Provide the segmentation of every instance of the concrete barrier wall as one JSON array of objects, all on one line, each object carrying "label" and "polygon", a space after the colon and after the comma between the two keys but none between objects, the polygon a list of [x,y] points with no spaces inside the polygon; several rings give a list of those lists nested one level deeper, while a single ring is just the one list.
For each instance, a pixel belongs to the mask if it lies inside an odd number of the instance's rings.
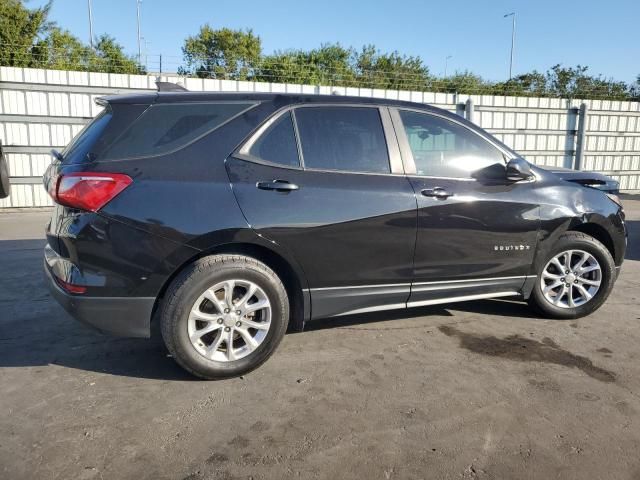
[{"label": "concrete barrier wall", "polygon": [[131,75],[0,67],[0,135],[10,168],[12,187],[12,197],[0,201],[0,208],[46,206],[52,203],[41,184],[41,177],[50,161],[50,149],[64,147],[73,137],[100,109],[93,100],[98,96],[155,90],[155,80],[179,82],[191,91],[304,93],[311,94],[327,94],[338,93],[346,95],[399,99],[434,105],[468,117],[536,164],[572,168],[576,166],[576,148],[580,119],[579,107],[586,104],[584,151],[580,167],[586,170],[597,170],[618,179],[623,190],[640,190],[640,103],[605,100],[590,100],[457,94],[252,82],[145,75]]}]

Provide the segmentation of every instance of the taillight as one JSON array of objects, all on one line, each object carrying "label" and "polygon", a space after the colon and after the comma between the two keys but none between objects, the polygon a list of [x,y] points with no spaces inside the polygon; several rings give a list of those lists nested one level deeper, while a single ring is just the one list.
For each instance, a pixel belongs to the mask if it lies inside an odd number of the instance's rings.
[{"label": "taillight", "polygon": [[49,185],[49,192],[55,202],[69,207],[96,212],[114,198],[133,182],[128,175],[116,173],[73,172],[69,174],[64,174],[52,179]]}]

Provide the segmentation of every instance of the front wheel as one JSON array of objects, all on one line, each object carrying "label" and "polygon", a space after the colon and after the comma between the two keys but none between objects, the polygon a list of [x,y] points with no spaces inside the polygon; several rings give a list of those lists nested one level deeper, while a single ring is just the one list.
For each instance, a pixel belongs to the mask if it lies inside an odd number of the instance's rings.
[{"label": "front wheel", "polygon": [[577,318],[590,314],[601,306],[607,298],[613,286],[616,276],[615,263],[608,249],[596,239],[583,233],[570,231],[561,236],[540,271],[529,302],[536,309],[550,318],[570,319]]},{"label": "front wheel", "polygon": [[283,338],[289,319],[289,305],[286,290],[277,275],[267,266],[253,258],[239,255],[213,255],[199,260],[185,269],[170,286],[162,306],[160,319],[163,339],[169,351],[181,366],[195,375],[207,379],[217,379],[238,376],[255,369],[268,359]]}]

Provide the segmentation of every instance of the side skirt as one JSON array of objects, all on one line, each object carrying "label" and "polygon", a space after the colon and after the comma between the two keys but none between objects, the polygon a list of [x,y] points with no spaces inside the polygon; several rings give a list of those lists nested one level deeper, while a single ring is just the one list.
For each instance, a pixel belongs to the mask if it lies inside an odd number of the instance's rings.
[{"label": "side skirt", "polygon": [[483,279],[461,280],[407,284],[393,284],[318,288],[308,290],[312,306],[311,320],[323,318],[432,305],[511,296],[520,296],[526,299],[530,294],[537,277],[533,276],[516,276],[512,277],[499,277]]}]

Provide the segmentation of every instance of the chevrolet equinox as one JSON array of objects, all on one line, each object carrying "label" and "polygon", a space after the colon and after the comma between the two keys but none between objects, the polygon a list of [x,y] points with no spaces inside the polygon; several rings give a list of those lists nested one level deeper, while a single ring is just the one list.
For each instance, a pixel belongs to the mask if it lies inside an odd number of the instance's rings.
[{"label": "chevrolet equinox", "polygon": [[542,315],[562,319],[582,317],[599,308],[610,293],[625,255],[626,241],[623,209],[615,192],[597,188],[611,180],[593,173],[550,171],[530,164],[496,138],[455,114],[426,105],[389,100],[329,96],[162,92],[98,98],[104,110],[61,152],[53,151],[53,160],[44,177],[45,187],[57,204],[47,230],[44,264],[52,294],[74,317],[103,331],[122,336],[149,337],[152,319],[157,319],[168,351],[183,368],[200,377],[212,379],[241,375],[261,365],[275,350],[288,328],[298,330],[313,319],[487,298],[519,296]]}]

